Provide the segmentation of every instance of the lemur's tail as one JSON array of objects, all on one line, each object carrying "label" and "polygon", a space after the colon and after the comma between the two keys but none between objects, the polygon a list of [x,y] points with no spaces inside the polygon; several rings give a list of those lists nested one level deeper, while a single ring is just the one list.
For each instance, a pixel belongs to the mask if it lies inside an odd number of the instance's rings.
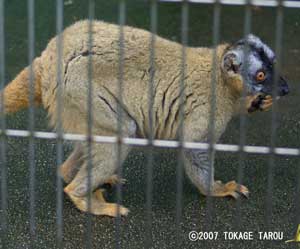
[{"label": "lemur's tail", "polygon": [[[14,80],[9,83],[3,90],[4,102],[4,114],[12,113],[16,112],[27,107],[29,107],[30,103],[29,99],[30,87],[30,67],[27,67],[21,71]],[[41,73],[40,58],[35,58],[33,65],[33,72],[34,94],[33,99],[35,105],[39,105],[42,103],[41,92]]]}]

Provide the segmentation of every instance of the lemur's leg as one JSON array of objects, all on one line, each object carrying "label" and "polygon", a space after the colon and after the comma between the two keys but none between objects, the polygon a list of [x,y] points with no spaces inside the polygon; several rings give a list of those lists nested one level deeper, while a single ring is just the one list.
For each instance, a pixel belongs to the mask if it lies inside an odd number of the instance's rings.
[{"label": "lemur's leg", "polygon": [[244,186],[236,183],[235,181],[231,181],[225,184],[220,181],[214,181],[214,169],[213,164],[211,170],[210,169],[209,155],[208,155],[207,151],[199,150],[185,150],[184,153],[185,169],[187,174],[191,180],[193,184],[197,187],[202,194],[206,195],[210,195],[216,197],[220,197],[231,196],[237,199],[241,195],[248,197],[249,193],[248,189]]},{"label": "lemur's leg", "polygon": [[[59,168],[59,172],[60,174],[63,178],[66,183],[70,183],[74,178],[82,165],[83,165],[84,161],[84,157],[83,159],[84,154],[83,145],[79,143],[78,142],[75,146],[74,150],[68,158]],[[118,183],[123,184],[127,181],[125,179],[121,179],[116,175],[118,174],[114,174],[103,183],[111,185],[115,185]]]},{"label": "lemur's leg", "polygon": [[[90,174],[90,188],[88,188],[88,172],[87,167],[88,163],[86,157],[83,165],[78,172],[75,177],[72,181],[64,190],[69,196],[73,202],[80,210],[85,212],[88,211],[88,197],[90,192],[92,192],[91,197],[91,202],[90,211],[92,214],[99,215],[117,216],[117,204],[113,203],[107,203],[102,195],[101,190],[93,192],[99,185],[103,184],[111,179],[114,174],[116,170],[118,154],[116,144],[92,144],[92,166]],[[127,145],[122,145],[121,150],[121,163],[123,162],[127,155],[130,149]],[[129,210],[121,205],[119,210],[121,215],[127,215]]]},{"label": "lemur's leg", "polygon": [[70,183],[73,179],[79,170],[82,165],[84,161],[83,156],[84,156],[84,152],[81,144],[77,143],[75,146],[74,150],[68,158],[59,168],[59,172],[60,174],[63,178],[66,183]]}]

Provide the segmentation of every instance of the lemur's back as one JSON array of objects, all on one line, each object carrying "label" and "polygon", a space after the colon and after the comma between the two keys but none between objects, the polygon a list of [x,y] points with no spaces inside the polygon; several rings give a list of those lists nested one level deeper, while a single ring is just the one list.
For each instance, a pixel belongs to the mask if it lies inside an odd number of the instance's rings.
[{"label": "lemur's back", "polygon": [[[93,65],[93,103],[95,126],[100,125],[101,133],[114,132],[117,128],[117,109],[119,85],[119,26],[98,21],[93,23],[92,61]],[[84,122],[78,123],[78,115],[86,117],[87,110],[88,72],[89,54],[88,50],[89,44],[89,27],[88,21],[81,21],[66,29],[63,34],[64,39],[63,48],[63,84],[64,108],[63,112],[64,118],[64,128],[71,132],[85,132]],[[124,119],[134,120],[135,125],[128,121],[129,126],[136,126],[138,134],[145,137],[148,132],[148,91],[150,79],[150,33],[143,30],[124,26],[124,33],[125,40],[124,45],[123,91],[123,108],[125,112]],[[155,49],[155,78],[153,87],[154,91],[154,104],[153,111],[155,136],[161,138],[175,138],[178,124],[179,88],[179,82],[181,78],[181,48],[180,44],[157,37]],[[187,84],[185,91],[187,110],[200,104],[204,106],[207,101],[207,84],[200,84],[195,88],[196,81],[202,78],[209,79],[211,72],[211,57],[209,49],[197,50],[198,56],[196,61],[195,51],[188,51],[188,58],[190,62],[187,66],[185,82],[191,79],[191,85]],[[53,38],[43,53],[41,59],[43,67],[42,85],[43,103],[48,109],[54,125],[56,123],[55,113],[56,109],[54,93],[57,89],[56,68],[57,53],[56,48],[57,39]],[[201,92],[200,96],[196,94],[197,89]],[[201,53],[207,57],[200,59]],[[201,70],[197,70],[200,64]]]}]

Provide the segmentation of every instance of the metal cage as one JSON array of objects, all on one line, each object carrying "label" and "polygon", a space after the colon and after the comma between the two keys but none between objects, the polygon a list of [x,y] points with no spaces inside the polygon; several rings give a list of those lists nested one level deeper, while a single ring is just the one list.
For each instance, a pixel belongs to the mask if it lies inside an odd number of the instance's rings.
[{"label": "metal cage", "polygon": [[[155,71],[151,69],[149,85],[149,99],[150,135],[148,139],[122,137],[121,128],[122,115],[118,116],[119,125],[119,132],[117,137],[97,136],[92,136],[91,120],[93,119],[92,111],[93,107],[91,99],[93,89],[91,80],[93,72],[89,66],[89,101],[88,100],[89,111],[87,120],[88,129],[86,134],[69,134],[63,133],[60,122],[55,132],[36,131],[34,122],[33,93],[34,89],[32,63],[35,56],[34,46],[35,42],[35,4],[34,0],[28,0],[28,41],[29,65],[31,65],[31,86],[29,120],[28,130],[8,129],[2,109],[0,142],[1,160],[1,233],[5,234],[8,225],[6,217],[8,208],[7,201],[8,196],[7,185],[7,137],[24,137],[29,138],[28,158],[30,163],[30,213],[30,234],[33,238],[36,232],[35,215],[35,175],[36,169],[34,144],[36,139],[55,140],[57,144],[57,166],[63,162],[63,141],[87,141],[89,149],[89,170],[92,166],[91,153],[92,142],[117,144],[118,150],[118,174],[122,176],[122,169],[120,161],[120,155],[123,144],[147,147],[148,153],[146,202],[147,212],[147,248],[153,248],[151,231],[152,217],[151,213],[153,193],[153,147],[178,148],[179,152],[177,169],[176,210],[176,227],[180,226],[182,211],[182,193],[183,189],[182,182],[183,175],[182,166],[182,148],[207,150],[211,152],[218,151],[239,153],[238,181],[242,181],[243,173],[243,162],[246,153],[269,155],[267,194],[267,222],[271,222],[272,216],[272,191],[274,183],[272,179],[275,161],[275,155],[299,157],[300,153],[300,148],[275,147],[276,127],[276,102],[272,108],[271,146],[257,146],[247,145],[245,139],[245,127],[246,119],[244,115],[240,115],[240,133],[239,144],[215,144],[213,140],[214,136],[213,132],[215,123],[214,110],[215,100],[213,99],[211,105],[209,143],[185,142],[182,132],[178,141],[162,140],[156,140],[153,133],[152,114],[151,108],[153,104],[152,99],[153,91],[152,87],[155,76]],[[151,47],[150,59],[150,65],[154,67],[155,52],[154,47],[156,41],[157,27],[157,2],[178,2],[182,5],[181,26],[182,59],[180,87],[183,91],[183,85],[185,72],[186,47],[188,43],[188,17],[190,4],[212,4],[214,9],[213,20],[213,48],[220,42],[220,17],[222,5],[241,5],[245,7],[244,35],[251,33],[251,6],[266,6],[276,8],[277,13],[276,20],[276,26],[275,51],[278,57],[277,71],[281,66],[281,61],[283,28],[283,8],[300,8],[300,1],[250,0],[150,0],[150,30],[152,34],[149,38]],[[56,8],[57,54],[57,76],[59,80],[58,95],[60,96],[62,76],[62,55],[63,23],[64,7],[63,0],[56,0]],[[119,37],[120,41],[118,74],[119,84],[119,99],[122,100],[123,68],[125,53],[123,27],[126,23],[126,0],[119,0]],[[57,215],[56,219],[57,227],[57,247],[63,247],[63,186],[59,175],[57,173]],[[5,84],[5,57],[4,0],[0,0],[0,74],[1,90]],[[88,214],[86,248],[92,248],[91,227],[92,217]],[[95,0],[89,0],[88,5],[90,28],[92,28],[92,22],[95,17]],[[120,248],[120,216],[116,221],[116,248]],[[122,203],[122,188],[118,184],[117,193],[117,202]],[[298,176],[297,201],[299,211],[300,180]],[[214,96],[216,76],[212,76],[212,96]],[[207,211],[209,215],[211,209],[210,198],[207,200]],[[93,35],[90,31],[89,42],[90,49],[93,42]],[[300,213],[295,214],[296,219],[295,224],[299,223]],[[213,56],[213,65],[216,65],[216,52]],[[58,104],[58,113],[61,117],[61,104]],[[207,226],[212,222],[208,214]],[[89,55],[89,65],[93,62]],[[183,120],[183,114],[181,110],[181,120]],[[214,69],[211,74],[216,74]],[[3,95],[0,102],[3,103]],[[57,102],[62,101],[58,97]],[[181,121],[181,132],[183,123]],[[181,232],[176,228],[177,233]],[[237,205],[241,204],[238,200]]]}]

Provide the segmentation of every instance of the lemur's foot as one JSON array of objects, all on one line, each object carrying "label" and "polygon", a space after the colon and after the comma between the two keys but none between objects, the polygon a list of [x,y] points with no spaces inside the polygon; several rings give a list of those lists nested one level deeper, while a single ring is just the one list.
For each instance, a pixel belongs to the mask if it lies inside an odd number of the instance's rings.
[{"label": "lemur's foot", "polygon": [[[118,214],[118,209],[117,211],[118,205],[119,204],[111,203],[107,203],[103,195],[104,189],[97,189],[94,193],[97,199],[102,203],[106,203],[106,204],[111,206],[106,209],[112,214],[108,216],[116,217]],[[129,209],[121,205],[119,205],[119,211],[120,215],[125,216],[127,216],[129,212]]]},{"label": "lemur's foot", "polygon": [[116,174],[113,175],[105,181],[105,184],[110,184],[108,185],[113,186],[119,183],[120,184],[124,184],[126,183],[126,179],[122,178],[118,178],[120,177]]},{"label": "lemur's foot", "polygon": [[118,215],[118,211],[121,216],[127,216],[127,215],[129,211],[128,209],[121,205],[120,205],[118,210],[118,206],[118,205],[114,203],[108,203],[103,196],[103,190],[99,189],[92,193],[90,201],[90,209],[88,209],[88,197],[86,196],[82,197],[78,197],[70,193],[65,189],[65,191],[76,206],[80,211],[86,212],[91,211],[89,212],[95,215],[104,215],[112,217],[117,217]]},{"label": "lemur's foot", "polygon": [[215,181],[213,187],[211,195],[216,197],[220,197],[231,196],[236,199],[240,197],[242,195],[248,198],[249,194],[249,192],[248,188],[235,182],[236,181],[231,181],[225,184],[224,184],[220,181]]}]

